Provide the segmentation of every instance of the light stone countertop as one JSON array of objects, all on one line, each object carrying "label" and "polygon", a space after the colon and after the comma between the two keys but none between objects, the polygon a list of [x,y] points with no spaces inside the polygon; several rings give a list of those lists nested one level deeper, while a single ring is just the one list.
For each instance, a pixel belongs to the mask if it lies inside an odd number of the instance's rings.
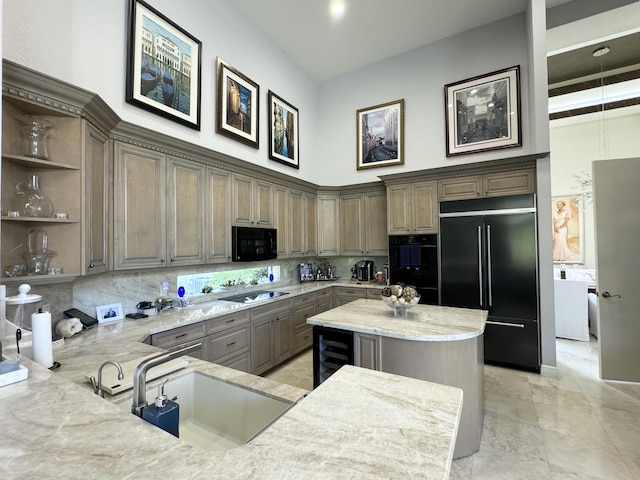
[{"label": "light stone countertop", "polygon": [[367,299],[359,299],[349,303],[315,315],[306,320],[309,324],[352,331],[362,333],[419,341],[449,341],[462,340],[479,336],[484,332],[488,311],[480,310],[417,304],[407,312],[407,317],[395,316],[392,309],[381,300]]},{"label": "light stone countertop", "polygon": [[[344,367],[311,393],[257,376],[188,357],[189,367],[214,377],[297,404],[263,433],[249,443],[226,452],[206,452],[190,445],[124,411],[115,403],[130,402],[131,391],[103,399],[95,395],[83,376],[88,372],[97,372],[97,367],[107,359],[124,362],[158,351],[155,347],[140,342],[151,333],[236,311],[237,306],[205,304],[142,319],[103,324],[66,340],[63,347],[54,350],[54,359],[62,364],[54,373],[26,359],[22,362],[30,369],[27,380],[0,388],[0,479],[99,478],[226,478],[294,479],[402,478],[448,479],[462,404],[462,391],[456,388],[349,366]],[[332,286],[303,285],[287,289],[292,293],[282,299]]]}]

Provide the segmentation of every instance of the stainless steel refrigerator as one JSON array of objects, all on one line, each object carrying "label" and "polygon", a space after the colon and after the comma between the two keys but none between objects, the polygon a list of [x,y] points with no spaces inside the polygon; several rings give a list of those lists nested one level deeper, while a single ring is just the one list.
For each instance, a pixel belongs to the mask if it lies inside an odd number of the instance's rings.
[{"label": "stainless steel refrigerator", "polygon": [[440,203],[440,289],[442,305],[469,308],[487,309],[489,314],[484,336],[485,362],[540,372],[540,331],[538,317],[537,233],[534,195],[511,196],[444,202]]}]

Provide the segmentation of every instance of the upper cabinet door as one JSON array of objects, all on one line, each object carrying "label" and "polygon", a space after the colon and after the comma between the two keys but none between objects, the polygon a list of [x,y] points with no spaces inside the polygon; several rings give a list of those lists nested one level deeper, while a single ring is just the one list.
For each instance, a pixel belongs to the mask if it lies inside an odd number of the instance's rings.
[{"label": "upper cabinet door", "polygon": [[438,229],[438,221],[437,210],[438,206],[436,181],[425,181],[399,185],[392,185],[387,188],[387,222],[389,235],[399,235],[437,233]]},{"label": "upper cabinet door", "polygon": [[289,256],[289,246],[290,242],[289,235],[289,190],[285,187],[276,186],[274,190],[274,227],[277,231],[277,254],[278,258],[285,258]]},{"label": "upper cabinet door", "polygon": [[400,185],[392,185],[387,188],[387,227],[389,235],[403,235],[411,233],[411,216],[412,200],[411,185],[406,184]]},{"label": "upper cabinet door", "polygon": [[365,194],[364,199],[365,213],[364,232],[366,251],[366,255],[377,255],[384,256],[388,255],[387,215],[387,199],[385,190],[380,192],[373,192]]},{"label": "upper cabinet door", "polygon": [[340,204],[338,195],[324,195],[320,194],[317,199],[318,225],[318,256],[336,256],[340,255]]},{"label": "upper cabinet door", "polygon": [[341,221],[340,225],[341,239],[341,254],[346,255],[365,255],[364,223],[365,223],[364,199],[362,194],[350,195],[341,196],[340,203],[340,217]]},{"label": "upper cabinet door", "polygon": [[109,204],[111,179],[111,142],[108,137],[87,123],[84,136],[85,154],[85,190],[84,194],[85,216],[84,228],[85,236],[85,255],[84,274],[90,274],[104,273],[108,268],[108,240],[110,220]]},{"label": "upper cabinet door", "polygon": [[273,198],[274,194],[273,184],[265,181],[261,181],[241,175],[233,175],[233,215],[232,222],[236,225],[269,227],[273,226],[274,204]]},{"label": "upper cabinet door", "polygon": [[167,262],[166,251],[166,158],[164,154],[139,147],[116,142],[114,161],[114,269],[132,269],[164,266]]},{"label": "upper cabinet door", "polygon": [[204,262],[204,222],[205,170],[203,165],[169,156],[167,164],[167,252],[168,262],[171,266],[197,264]]},{"label": "upper cabinet door", "polygon": [[205,237],[206,249],[205,253],[206,261],[210,263],[220,263],[229,262],[231,258],[231,228],[230,213],[231,197],[230,174],[213,168],[207,168],[206,173],[205,213]]},{"label": "upper cabinet door", "polygon": [[438,229],[438,222],[437,181],[428,181],[426,182],[420,182],[413,184],[413,200],[412,204],[413,232],[423,234],[437,233]]}]

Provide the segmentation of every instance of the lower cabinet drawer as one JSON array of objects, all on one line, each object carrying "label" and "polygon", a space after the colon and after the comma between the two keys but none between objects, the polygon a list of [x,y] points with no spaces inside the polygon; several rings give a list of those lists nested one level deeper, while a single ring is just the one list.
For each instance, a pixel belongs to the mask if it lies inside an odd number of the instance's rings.
[{"label": "lower cabinet drawer", "polygon": [[234,356],[249,350],[250,346],[250,324],[221,332],[208,338],[208,346],[207,350],[210,361],[215,363],[219,363]]},{"label": "lower cabinet drawer", "polygon": [[206,327],[205,326],[205,322],[200,322],[195,324],[178,328],[165,332],[151,335],[151,344],[161,348],[169,348],[196,340],[205,336]]},{"label": "lower cabinet drawer", "polygon": [[226,367],[231,368],[248,373],[250,373],[251,369],[251,361],[250,352],[246,352],[246,353],[233,357],[225,361],[216,362]]},{"label": "lower cabinet drawer", "polygon": [[294,352],[297,352],[311,346],[313,341],[313,332],[311,324],[309,327],[298,331],[295,334]]}]

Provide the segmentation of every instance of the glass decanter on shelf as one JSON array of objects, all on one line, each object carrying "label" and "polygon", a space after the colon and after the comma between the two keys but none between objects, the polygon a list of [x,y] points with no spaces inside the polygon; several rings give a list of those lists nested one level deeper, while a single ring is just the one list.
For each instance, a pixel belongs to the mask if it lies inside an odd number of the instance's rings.
[{"label": "glass decanter on shelf", "polygon": [[40,190],[39,186],[38,175],[33,175],[30,183],[22,182],[16,185],[17,194],[18,198],[16,208],[20,216],[32,217],[49,218],[53,217],[53,207],[51,202],[47,196]]},{"label": "glass decanter on shelf", "polygon": [[27,271],[28,275],[45,275],[48,273],[50,260],[57,255],[57,252],[53,251],[48,248],[48,236],[45,230],[41,228],[32,228],[28,235],[28,251],[25,256],[27,263]]}]

